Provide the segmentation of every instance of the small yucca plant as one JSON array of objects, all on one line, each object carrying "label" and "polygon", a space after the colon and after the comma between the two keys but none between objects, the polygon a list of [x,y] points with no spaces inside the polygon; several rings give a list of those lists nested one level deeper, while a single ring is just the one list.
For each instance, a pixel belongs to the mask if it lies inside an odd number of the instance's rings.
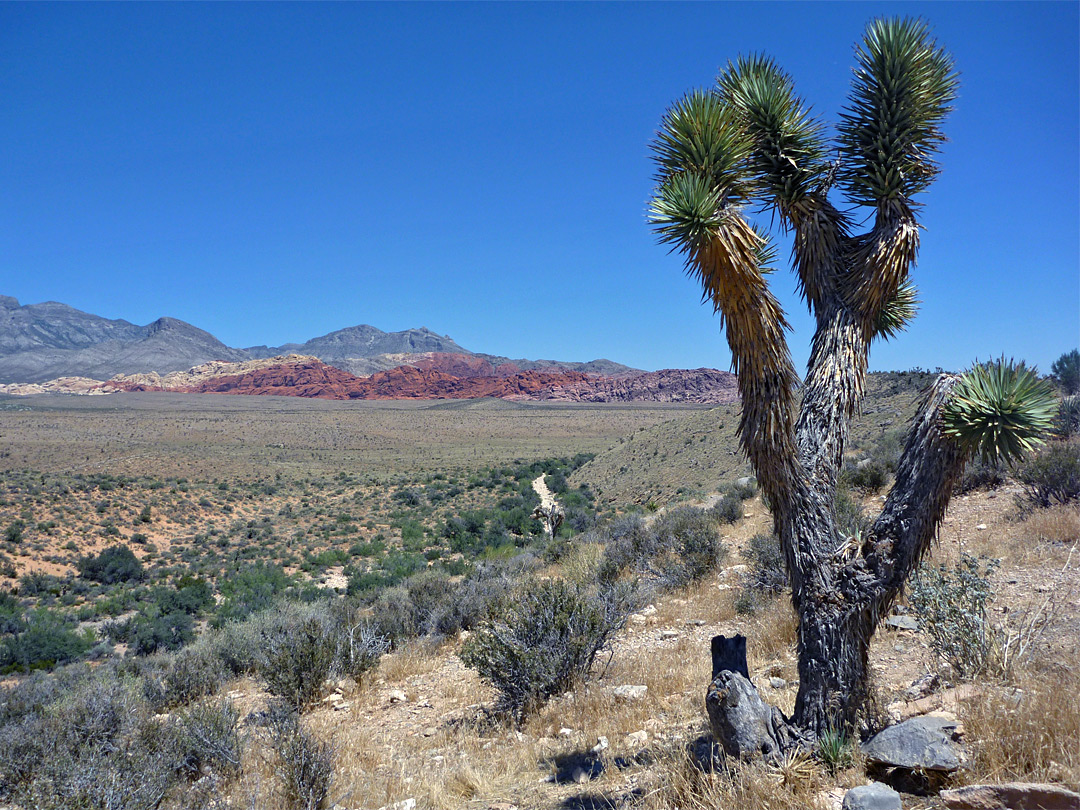
[{"label": "small yucca plant", "polygon": [[1051,385],[1023,363],[1003,358],[977,365],[964,374],[954,390],[944,413],[945,432],[970,453],[990,462],[1002,461],[1009,463],[1018,460],[1040,446],[1053,425],[1058,406],[1058,399]]}]

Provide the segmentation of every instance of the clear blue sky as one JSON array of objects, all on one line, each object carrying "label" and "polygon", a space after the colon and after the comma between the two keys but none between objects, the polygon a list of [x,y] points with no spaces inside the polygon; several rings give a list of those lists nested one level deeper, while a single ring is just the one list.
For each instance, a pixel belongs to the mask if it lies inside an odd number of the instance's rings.
[{"label": "clear blue sky", "polygon": [[[719,66],[743,51],[775,55],[820,116],[834,122],[849,87],[853,46],[872,15],[903,14],[926,17],[962,72],[962,90],[947,129],[942,176],[926,196],[922,253],[915,277],[925,304],[910,332],[874,350],[872,368],[963,367],[1001,352],[1048,366],[1080,340],[1078,3],[1025,3],[361,4],[0,4],[0,292],[30,303],[55,299],[97,314],[145,323],[165,314],[187,320],[234,346],[299,341],[362,322],[390,331],[424,325],[473,350],[517,356],[583,360],[602,356],[640,367],[728,367],[730,356],[715,317],[675,257],[656,244],[645,220],[652,170],[647,146],[667,105],[691,87],[711,85]],[[810,323],[788,272],[771,276],[796,327],[790,345],[801,368],[807,359]]]}]

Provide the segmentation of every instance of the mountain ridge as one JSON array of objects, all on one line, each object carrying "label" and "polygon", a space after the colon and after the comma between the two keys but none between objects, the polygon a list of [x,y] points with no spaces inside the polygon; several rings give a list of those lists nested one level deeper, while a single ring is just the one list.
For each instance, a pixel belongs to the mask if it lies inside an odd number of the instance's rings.
[{"label": "mountain ridge", "polygon": [[264,345],[241,348],[229,347],[212,334],[180,319],[164,316],[142,327],[122,319],[109,319],[54,301],[23,305],[14,297],[0,295],[0,384],[48,383],[64,377],[110,378],[119,375],[183,372],[210,361],[239,362],[290,355],[312,356],[356,376],[366,376],[410,363],[409,355],[448,354],[481,358],[494,365],[511,364],[520,370],[569,371],[606,375],[633,373],[640,371],[605,359],[587,361],[514,360],[496,355],[473,353],[447,336],[422,327],[388,333],[366,324],[339,329],[301,343],[289,343],[276,347]]}]

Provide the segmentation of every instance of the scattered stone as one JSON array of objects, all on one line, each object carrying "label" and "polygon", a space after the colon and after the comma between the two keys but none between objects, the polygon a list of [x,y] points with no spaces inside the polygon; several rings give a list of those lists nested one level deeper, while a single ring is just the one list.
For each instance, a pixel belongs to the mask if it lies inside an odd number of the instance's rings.
[{"label": "scattered stone", "polygon": [[575,731],[566,727],[562,727],[564,728],[560,728],[558,732],[559,736],[566,737],[568,738],[574,736]]},{"label": "scattered stone", "polygon": [[903,810],[900,796],[895,790],[879,782],[873,782],[867,785],[858,786],[847,791],[842,802],[842,810]]},{"label": "scattered stone", "polygon": [[438,729],[435,727],[428,727],[423,730],[422,735],[425,737],[433,737],[438,733]]},{"label": "scattered stone", "polygon": [[663,640],[668,640],[676,638],[679,636],[679,632],[675,630],[671,629],[660,630],[660,638]]},{"label": "scattered stone", "polygon": [[649,736],[647,731],[643,730],[638,731],[627,734],[626,741],[627,746],[631,748],[640,748],[644,746],[648,743]]},{"label": "scattered stone", "polygon": [[644,698],[648,689],[646,685],[621,685],[615,687],[612,691],[613,696],[618,700],[627,701],[639,700]]},{"label": "scattered stone", "polygon": [[862,745],[862,750],[870,762],[904,769],[950,772],[960,768],[962,751],[957,743],[959,725],[956,720],[938,716],[925,715],[911,719],[885,729]]},{"label": "scattered stone", "polygon": [[518,810],[518,806],[509,802],[500,801],[498,802],[493,802],[488,805],[488,810]]},{"label": "scattered stone", "polygon": [[771,677],[769,680],[769,685],[774,689],[782,689],[786,688],[787,684],[786,680],[782,678],[778,677]]},{"label": "scattered stone", "polygon": [[589,774],[580,766],[575,766],[571,774],[572,781],[578,784],[583,784],[589,781]]},{"label": "scattered stone", "polygon": [[656,615],[657,609],[654,604],[649,604],[643,608],[640,612],[641,615],[648,616]]},{"label": "scattered stone", "polygon": [[694,620],[687,620],[687,626],[700,627],[705,625],[706,623],[704,620],[696,619]]},{"label": "scattered stone", "polygon": [[745,488],[752,485],[756,486],[757,482],[756,477],[750,476],[746,477],[742,477],[736,480],[736,485],[740,488]]},{"label": "scattered stone", "polygon": [[343,701],[343,695],[339,692],[334,692],[328,696],[323,699],[322,703],[335,703]]},{"label": "scattered stone", "polygon": [[1037,783],[1022,783],[1013,782],[990,785],[973,785],[951,790],[942,790],[940,798],[949,810],[1077,810],[1080,806],[1080,794],[1058,785]]},{"label": "scattered stone", "polygon": [[986,531],[989,527],[985,524],[979,524],[975,527],[977,531]]},{"label": "scattered stone", "polygon": [[888,617],[885,621],[885,625],[892,629],[915,631],[919,629],[918,621],[913,617],[909,615],[896,615]]},{"label": "scattered stone", "polygon": [[408,702],[408,696],[403,690],[397,689],[392,689],[388,694],[389,703],[399,703]]},{"label": "scattered stone", "polygon": [[631,623],[636,624],[644,624],[649,621],[648,617],[641,614],[631,614],[630,619]]},{"label": "scattered stone", "polygon": [[341,711],[346,710],[350,708],[350,703],[346,701],[340,701],[333,704],[332,707],[335,711]]},{"label": "scattered stone", "polygon": [[918,700],[931,694],[939,688],[940,684],[940,676],[936,673],[927,673],[914,680],[911,685],[905,691],[905,697],[909,700]]},{"label": "scattered stone", "polygon": [[416,804],[416,798],[410,798],[387,805],[378,810],[415,810]]},{"label": "scattered stone", "polygon": [[605,750],[609,747],[609,742],[607,736],[600,736],[597,740],[597,744],[591,749],[592,753],[599,753]]}]

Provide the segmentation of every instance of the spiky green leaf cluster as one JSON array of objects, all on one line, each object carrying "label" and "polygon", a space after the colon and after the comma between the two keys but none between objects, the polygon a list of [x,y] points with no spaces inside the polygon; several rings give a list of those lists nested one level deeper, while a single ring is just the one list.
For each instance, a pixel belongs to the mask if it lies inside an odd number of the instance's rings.
[{"label": "spiky green leaf cluster", "polygon": [[685,252],[693,249],[720,229],[728,212],[744,203],[751,193],[747,163],[750,145],[731,112],[714,93],[699,90],[687,94],[667,111],[652,147],[658,170],[658,187],[650,206],[650,219],[662,242],[673,244]]},{"label": "spiky green leaf cluster", "polygon": [[821,124],[811,117],[809,109],[795,92],[793,80],[773,60],[762,55],[741,56],[720,74],[717,81],[718,91],[725,102],[736,114],[741,125],[753,144],[750,163],[763,190],[774,204],[783,210],[820,186],[828,167],[823,158],[824,150]]},{"label": "spiky green leaf cluster", "polygon": [[1015,462],[1040,445],[1052,426],[1058,403],[1053,387],[1022,362],[1002,359],[976,365],[964,375],[954,389],[944,413],[944,432],[972,454],[977,454],[987,461]]},{"label": "spiky green leaf cluster", "polygon": [[900,332],[905,330],[917,313],[919,301],[915,285],[909,280],[905,280],[897,289],[895,294],[880,311],[875,325],[874,336],[888,340],[894,337]]},{"label": "spiky green leaf cluster", "polygon": [[908,198],[926,188],[940,171],[933,156],[945,139],[940,127],[956,95],[957,77],[951,57],[931,39],[926,23],[912,19],[891,19],[872,21],[856,54],[857,63],[849,108],[842,114],[838,137],[843,162],[837,178],[855,203],[874,205],[885,199]]}]

